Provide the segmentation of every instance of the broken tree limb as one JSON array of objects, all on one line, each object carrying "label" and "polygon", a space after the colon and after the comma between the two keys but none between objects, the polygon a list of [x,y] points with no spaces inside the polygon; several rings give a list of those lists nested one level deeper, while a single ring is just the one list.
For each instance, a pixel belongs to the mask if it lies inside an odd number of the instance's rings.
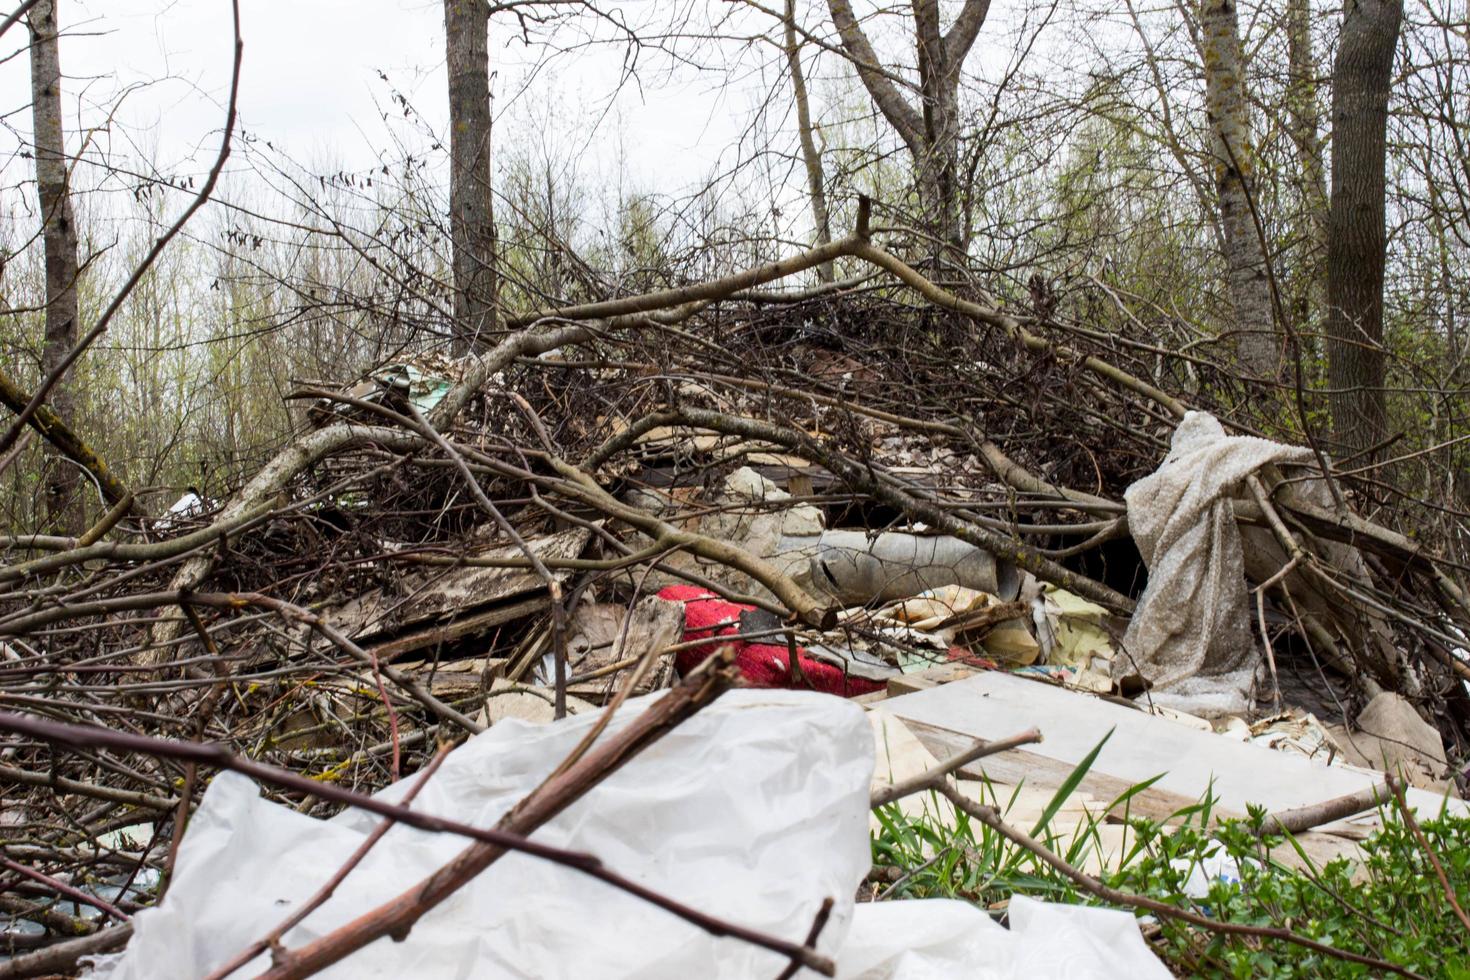
[{"label": "broken tree limb", "polygon": [[1085,368],[1110,383],[1138,394],[1164,408],[1176,418],[1182,418],[1188,408],[1184,403],[1158,388],[1110,363],[1091,355],[1080,355],[1067,346],[1041,337],[1026,329],[1019,319],[974,302],[962,299],[928,279],[895,256],[865,240],[855,244],[850,254],[863,259],[888,271],[934,304],[1003,330],[1028,350],[1048,353],[1061,358],[1074,358]]},{"label": "broken tree limb", "polygon": [[471,734],[483,731],[485,726],[444,703],[427,690],[418,680],[379,661],[378,657],[364,650],[333,627],[317,613],[273,597],[255,593],[210,594],[205,593],[181,593],[177,601],[181,604],[198,604],[223,609],[237,609],[251,606],[269,609],[284,617],[307,625],[361,664],[384,676],[441,719],[452,722]]},{"label": "broken tree limb", "polygon": [[550,457],[549,462],[559,475],[575,487],[571,491],[589,505],[650,535],[658,546],[671,549],[677,547],[701,558],[726,565],[749,576],[767,589],[804,623],[823,629],[829,628],[836,622],[836,608],[820,603],[775,566],[732,543],[716,539],[696,532],[681,530],[649,513],[624,504],[605,491],[585,472],[558,458]]},{"label": "broken tree limb", "polygon": [[984,757],[1042,741],[1042,735],[1039,729],[1033,728],[1008,738],[992,741],[981,740],[972,748],[949,757],[923,773],[874,792],[870,797],[869,809],[875,809],[916,793],[932,789],[950,774]]},{"label": "broken tree limb", "polygon": [[[40,404],[25,421],[57,450],[89,473],[96,482],[108,504],[115,505],[126,499],[132,509],[131,494],[101,457],[62,419],[48,405]],[[20,418],[31,400],[4,371],[0,369],[0,401]]]},{"label": "broken tree limb", "polygon": [[14,767],[0,765],[0,780],[17,784],[51,788],[62,794],[75,794],[105,801],[162,811],[169,811],[177,807],[178,799],[125,790],[111,786],[76,780],[50,773],[35,772]]},{"label": "broken tree limb", "polygon": [[[340,423],[303,435],[281,450],[230,500],[214,523],[218,524],[239,518],[241,514],[268,505],[302,470],[328,456],[354,446],[375,443],[406,452],[424,445],[423,437],[412,432],[382,427]],[[507,339],[480,357],[428,416],[436,429],[447,427],[494,374],[519,356],[539,353],[592,336],[588,326],[578,326],[523,331]],[[176,573],[170,584],[173,589],[190,590],[200,585],[213,569],[216,560],[213,554],[202,554],[190,560]],[[151,636],[154,647],[163,648],[177,635],[178,623],[164,620]]]},{"label": "broken tree limb", "polygon": [[992,442],[984,441],[977,448],[980,455],[992,469],[1000,480],[1017,491],[1053,496],[1063,500],[1090,505],[1095,508],[1122,514],[1126,522],[1126,506],[1120,502],[1054,485],[1033,474],[1012,460]]},{"label": "broken tree limb", "polygon": [[1260,835],[1300,834],[1320,826],[1353,816],[1383,804],[1391,798],[1387,784],[1380,783],[1360,791],[1309,805],[1267,815],[1259,830]]},{"label": "broken tree limb", "polygon": [[441,433],[426,421],[411,402],[407,406],[415,426],[452,460],[477,503],[490,516],[502,533],[508,536],[546,585],[551,613],[551,634],[556,666],[556,682],[554,719],[560,719],[566,715],[566,611],[564,606],[560,580],[550,571],[537,554],[483,491],[464,459]]},{"label": "broken tree limb", "polygon": [[38,950],[13,956],[0,963],[0,980],[20,980],[51,975],[72,975],[82,958],[114,951],[125,945],[131,937],[134,928],[130,923],[97,931],[90,935],[57,943]]},{"label": "broken tree limb", "polygon": [[848,255],[858,254],[858,250],[868,239],[868,219],[872,202],[864,197],[859,199],[858,212],[854,233],[841,240],[817,246],[785,259],[767,263],[707,282],[623,298],[540,311],[511,319],[507,325],[514,329],[528,326],[544,320],[594,320],[653,312],[700,301],[727,298],[742,291],[798,273]]},{"label": "broken tree limb", "polygon": [[375,668],[432,713],[472,733],[484,730],[484,726],[436,698],[415,679],[379,661],[375,655],[364,650],[316,613],[274,597],[257,593],[200,593],[172,590],[164,592],[136,594],[44,609],[7,624],[5,630],[18,635],[43,627],[51,623],[79,617],[102,615],[128,610],[156,609],[185,604],[228,610],[237,610],[253,607],[268,609],[285,618],[308,626],[363,666]]}]

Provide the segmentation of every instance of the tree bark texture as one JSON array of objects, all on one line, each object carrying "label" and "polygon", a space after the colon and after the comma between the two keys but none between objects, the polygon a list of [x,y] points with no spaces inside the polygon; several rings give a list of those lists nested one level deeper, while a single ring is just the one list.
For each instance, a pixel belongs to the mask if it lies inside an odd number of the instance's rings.
[{"label": "tree bark texture", "polygon": [[1313,49],[1310,0],[1287,0],[1286,19],[1289,74],[1287,92],[1289,128],[1298,167],[1297,180],[1301,214],[1298,226],[1303,258],[1297,271],[1292,314],[1299,325],[1309,325],[1324,303],[1328,199],[1325,180],[1324,145],[1318,101],[1317,69]]},{"label": "tree bark texture", "polygon": [[[42,371],[47,376],[57,368],[77,342],[78,296],[77,234],[68,189],[69,178],[62,122],[61,73],[55,0],[40,0],[29,14],[30,55],[35,168],[42,222],[46,294]],[[52,454],[46,467],[45,502],[47,523],[62,533],[79,532],[82,513],[78,470],[58,454]],[[64,379],[53,391],[49,400],[53,411],[64,420],[74,416],[73,386]]]},{"label": "tree bark texture", "polygon": [[1266,255],[1252,210],[1254,159],[1244,75],[1244,63],[1235,0],[1203,0],[1200,7],[1201,38],[1210,136],[1209,142],[1221,221],[1228,290],[1237,340],[1235,349],[1244,369],[1256,377],[1276,378],[1280,367],[1280,345],[1275,331]]},{"label": "tree bark texture", "polygon": [[1351,452],[1362,453],[1381,443],[1387,432],[1383,338],[1383,293],[1386,245],[1385,222],[1385,161],[1387,114],[1392,69],[1403,13],[1402,0],[1346,0],[1339,44],[1333,70],[1331,196],[1328,224],[1328,278],[1327,299],[1328,369],[1334,430],[1338,441]]},{"label": "tree bark texture", "polygon": [[[792,84],[801,147],[808,185],[815,231],[814,244],[821,245],[831,241],[830,221],[824,186],[825,180],[822,162],[815,140],[805,79],[800,58],[800,46],[797,39],[795,0],[786,0],[784,15],[784,49]],[[828,262],[818,267],[819,280],[827,284],[835,280],[834,263]]]},{"label": "tree bark texture", "polygon": [[938,0],[912,0],[915,25],[920,104],[916,109],[882,67],[848,0],[828,0],[828,7],[845,52],[880,111],[901,137],[913,161],[924,230],[933,236],[948,262],[962,264],[970,240],[963,216],[959,167],[960,106],[958,92],[962,66],[988,14],[990,0],[967,0],[947,33],[942,30]]},{"label": "tree bark texture", "polygon": [[496,328],[498,290],[491,176],[491,123],[488,54],[489,5],[483,0],[445,0],[447,63],[450,118],[450,223],[454,296],[454,351],[461,356],[485,342]]}]

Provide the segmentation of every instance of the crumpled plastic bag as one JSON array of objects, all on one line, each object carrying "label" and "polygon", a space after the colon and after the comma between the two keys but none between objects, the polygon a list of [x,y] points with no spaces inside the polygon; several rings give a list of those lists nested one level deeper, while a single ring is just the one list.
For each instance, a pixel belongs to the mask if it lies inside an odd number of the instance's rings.
[{"label": "crumpled plastic bag", "polygon": [[[1024,977],[1061,974],[982,972],[1002,963],[1028,964],[1058,953],[1056,931],[1007,933],[976,909],[952,902],[893,902],[859,907],[854,929],[854,896],[869,867],[868,799],[875,754],[870,725],[858,705],[810,692],[735,689],[679,726],[537,832],[537,841],[594,853],[610,867],[693,907],[748,927],[801,941],[825,897],[836,902],[817,949],[840,959],[842,976],[907,980],[937,975],[928,964],[953,964],[963,975]],[[402,943],[383,937],[319,975],[338,978],[633,977],[658,978],[776,976],[786,964],[778,955],[734,939],[711,936],[666,912],[568,868],[512,853],[421,919]],[[134,916],[135,935],[123,953],[99,959],[93,976],[110,980],[192,980],[211,971],[279,923],[324,882],[376,826],[380,818],[354,809],[323,822],[265,800],[248,779],[227,772],[213,779],[182,843],[173,880],[160,906]],[[547,775],[595,721],[583,715],[540,727],[508,720],[469,740],[448,757],[412,803],[415,809],[488,827]],[[403,891],[465,848],[465,839],[402,827],[391,829],[327,902],[284,938],[287,949],[311,942]],[[1165,976],[1125,912],[1047,909],[1075,925],[1078,961],[1095,965],[1083,978]],[[625,704],[612,725],[617,729],[649,703],[652,696]],[[231,976],[256,977],[269,963],[264,955]],[[412,777],[381,792],[383,799],[402,799]]]},{"label": "crumpled plastic bag", "polygon": [[1309,450],[1254,437],[1227,436],[1220,422],[1207,412],[1187,412],[1175,431],[1167,457],[1154,473],[1132,484],[1125,493],[1130,531],[1149,571],[1149,580],[1122,641],[1128,656],[1114,663],[1127,663],[1155,685],[1150,697],[1171,707],[1202,714],[1236,714],[1244,712],[1259,657],[1250,628],[1242,545],[1228,495],[1261,466],[1310,460]]},{"label": "crumpled plastic bag", "polygon": [[1215,883],[1238,888],[1242,884],[1243,878],[1240,864],[1224,850],[1223,845],[1216,844],[1197,859],[1178,858],[1170,860],[1170,867],[1186,875],[1183,891],[1185,895],[1196,900],[1208,898]]}]

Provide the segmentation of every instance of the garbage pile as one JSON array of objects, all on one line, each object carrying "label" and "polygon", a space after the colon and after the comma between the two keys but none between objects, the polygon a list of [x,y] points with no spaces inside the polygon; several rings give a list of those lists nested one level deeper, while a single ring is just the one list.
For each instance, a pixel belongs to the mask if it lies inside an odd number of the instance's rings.
[{"label": "garbage pile", "polygon": [[[518,799],[554,783],[564,808],[531,825],[626,872],[650,868],[645,884],[759,930],[822,918],[811,947],[848,975],[901,976],[900,955],[880,930],[902,927],[942,965],[973,963],[960,947],[992,950],[972,910],[871,912],[851,898],[866,869],[866,789],[873,748],[848,698],[873,709],[992,676],[1318,763],[1404,770],[1417,787],[1458,792],[1470,719],[1464,634],[1470,615],[1456,568],[1407,535],[1354,513],[1355,494],[1309,450],[1261,436],[1196,376],[1186,386],[1166,358],[1080,338],[1040,340],[1018,323],[856,290],[785,298],[739,287],[692,302],[659,296],[557,311],[471,358],[411,357],[333,389],[302,386],[300,429],[277,456],[237,484],[149,502],[152,520],[124,507],[82,538],[9,536],[0,569],[0,766],[10,964],[67,943],[70,959],[137,943],[102,975],[202,975],[267,930],[375,831],[365,799],[402,800],[445,745],[466,739],[422,792],[425,811],[483,826],[525,816]],[[673,920],[628,929],[617,916],[578,913],[580,872],[520,854],[506,860],[535,902],[475,884],[443,918],[428,917],[375,968],[398,975],[444,966],[549,975],[577,973],[578,956],[627,955],[631,970],[708,961],[781,967],[782,955]],[[785,841],[777,896],[770,866],[730,852],[779,836],[705,785],[765,758],[705,724],[747,716],[809,733],[780,735],[788,767],[825,744],[835,800],[767,800],[762,813],[818,834]],[[394,827],[350,880],[363,882],[278,939],[308,948],[451,858],[465,842],[449,833]],[[606,759],[575,788],[562,783],[651,703],[673,712],[646,753]],[[1012,917],[1016,969],[1028,963],[1027,928],[1085,935],[1091,927],[1018,903]],[[569,917],[590,932],[580,953],[558,938]],[[708,874],[660,863],[685,845]],[[164,953],[178,931],[214,938]],[[722,697],[724,687],[805,692]],[[275,768],[244,783],[240,759]],[[455,923],[492,923],[471,943]],[[465,775],[480,752],[500,766]]]}]

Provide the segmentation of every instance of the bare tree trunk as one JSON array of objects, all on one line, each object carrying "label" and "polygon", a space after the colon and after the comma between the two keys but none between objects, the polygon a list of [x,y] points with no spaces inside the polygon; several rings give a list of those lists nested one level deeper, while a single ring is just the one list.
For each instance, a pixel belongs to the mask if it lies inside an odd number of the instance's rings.
[{"label": "bare tree trunk", "polygon": [[941,29],[938,0],[914,0],[918,60],[926,152],[919,164],[919,181],[926,207],[926,225],[945,245],[949,260],[962,262],[968,244],[967,236],[961,226],[958,175],[959,104],[958,97],[959,65],[950,63]]},{"label": "bare tree trunk", "polygon": [[484,342],[496,328],[498,291],[491,177],[491,124],[488,58],[489,4],[484,0],[445,0],[448,84],[450,116],[450,221],[454,291],[454,351],[462,355]]},{"label": "bare tree trunk", "polygon": [[947,33],[941,30],[939,0],[912,0],[915,21],[921,105],[915,110],[880,66],[877,56],[847,0],[827,0],[844,51],[876,105],[903,140],[914,162],[915,180],[927,232],[935,238],[949,263],[962,264],[969,245],[969,233],[963,218],[958,160],[960,127],[958,89],[962,66],[987,16],[991,0],[967,0]]},{"label": "bare tree trunk", "polygon": [[[62,123],[61,74],[55,0],[40,0],[29,14],[35,169],[41,210],[46,284],[45,332],[42,359],[43,372],[47,375],[56,370],[77,342],[78,292],[77,236],[68,189],[68,172]],[[48,524],[63,532],[80,533],[82,516],[79,473],[63,456],[52,453],[46,468],[45,500]],[[74,422],[74,401],[71,383],[65,379],[56,386],[49,399],[52,409],[63,419]]]},{"label": "bare tree trunk", "polygon": [[1298,324],[1309,324],[1324,302],[1328,199],[1325,181],[1324,151],[1317,97],[1317,69],[1312,45],[1310,0],[1287,0],[1288,81],[1287,94],[1290,134],[1295,150],[1298,170],[1297,179],[1302,212],[1300,235],[1304,242],[1305,260],[1299,273],[1293,314]]},{"label": "bare tree trunk", "polygon": [[1328,222],[1328,368],[1334,429],[1338,442],[1359,454],[1381,443],[1387,432],[1383,338],[1383,292],[1385,261],[1385,167],[1387,112],[1393,62],[1403,14],[1402,0],[1347,0],[1334,69],[1331,201]]},{"label": "bare tree trunk", "polygon": [[[821,158],[815,143],[808,96],[800,58],[800,50],[796,30],[795,0],[786,0],[784,18],[784,47],[793,89],[801,148],[807,177],[815,230],[815,244],[825,244],[831,241],[830,221],[824,186],[825,180]],[[834,263],[828,261],[818,267],[819,280],[827,284],[835,280]]]},{"label": "bare tree trunk", "polygon": [[1254,376],[1275,379],[1280,370],[1280,346],[1275,331],[1266,255],[1251,207],[1255,164],[1245,90],[1244,65],[1235,0],[1202,0],[1200,13],[1207,110],[1210,126],[1210,148],[1213,159],[1227,273],[1227,282],[1237,336],[1236,350],[1244,368]]}]

